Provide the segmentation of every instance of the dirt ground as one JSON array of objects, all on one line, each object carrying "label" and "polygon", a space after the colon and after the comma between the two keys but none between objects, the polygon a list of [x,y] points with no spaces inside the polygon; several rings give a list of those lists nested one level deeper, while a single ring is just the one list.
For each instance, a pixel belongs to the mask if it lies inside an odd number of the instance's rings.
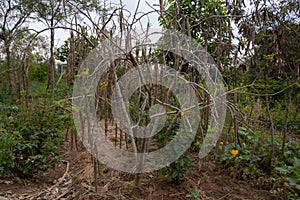
[{"label": "dirt ground", "polygon": [[248,199],[265,200],[272,199],[268,190],[259,190],[252,186],[251,182],[236,180],[227,175],[227,171],[216,168],[212,162],[208,161],[200,163],[195,154],[191,156],[193,160],[193,164],[186,176],[186,180],[182,184],[176,185],[170,182],[164,177],[159,177],[155,172],[142,175],[141,184],[140,188],[133,188],[134,175],[116,171],[112,169],[102,166],[100,170],[100,174],[95,184],[94,170],[91,159],[91,155],[83,148],[79,148],[79,150],[70,150],[70,144],[66,141],[62,146],[61,161],[55,168],[45,172],[42,176],[26,181],[13,178],[6,180],[0,180],[0,200],[9,199],[147,199],[151,200],[186,199],[194,199],[187,196],[193,192],[199,194],[196,199],[229,200]]}]

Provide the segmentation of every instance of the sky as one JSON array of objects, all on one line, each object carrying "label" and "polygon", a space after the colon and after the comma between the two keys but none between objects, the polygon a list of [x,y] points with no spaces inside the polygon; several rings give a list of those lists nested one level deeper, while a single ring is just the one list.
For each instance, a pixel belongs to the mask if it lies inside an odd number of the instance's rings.
[{"label": "sky", "polygon": [[[69,30],[57,29],[55,31],[55,47],[57,48],[61,46],[64,42],[70,35]],[[145,25],[149,22],[152,28],[159,28],[158,17],[159,15],[155,12],[150,14],[149,13],[148,17],[143,17],[141,21],[142,24]],[[148,2],[151,6],[154,4],[158,4],[159,0],[141,0],[140,3],[139,7],[138,12],[148,12],[153,10],[152,8],[148,6],[146,2]],[[124,8],[128,10],[132,13],[134,13],[136,9],[137,3],[138,5],[138,0],[122,0]],[[29,27],[36,30],[41,30],[47,27],[42,23],[40,22],[33,22],[29,24]],[[50,31],[45,31],[42,35],[48,38],[49,38],[50,35]],[[120,1],[118,0],[111,0],[107,3],[108,5],[110,1],[118,6]],[[137,14],[141,16],[141,13]],[[158,7],[155,8],[158,9]],[[137,29],[139,29],[138,26]]]},{"label": "sky", "polygon": [[[150,5],[157,9],[160,9],[156,6],[153,6],[155,4],[159,4],[159,0],[141,0],[140,3],[138,11],[146,13],[147,12],[152,11],[154,10],[150,7],[148,6]],[[123,3],[125,7],[126,8],[133,13],[134,13],[138,4],[138,0],[123,0]],[[153,28],[159,28],[158,17],[159,17],[158,13],[155,12],[148,15],[148,19],[150,20],[150,23]],[[147,17],[144,17],[142,20],[143,23],[147,23]],[[111,2],[119,3],[119,0],[111,0]],[[148,2],[149,5],[147,5]]]}]

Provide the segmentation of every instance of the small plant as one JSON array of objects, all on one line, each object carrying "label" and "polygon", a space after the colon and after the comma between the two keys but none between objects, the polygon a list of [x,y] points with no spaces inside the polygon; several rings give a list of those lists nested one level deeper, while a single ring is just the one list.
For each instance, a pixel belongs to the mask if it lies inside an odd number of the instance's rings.
[{"label": "small plant", "polygon": [[[178,184],[183,182],[184,180],[184,174],[188,169],[191,163],[189,156],[185,153],[174,162],[170,164],[170,165],[159,170],[158,173],[163,176],[167,176],[168,179],[172,182]],[[168,118],[166,125],[156,136],[156,143],[158,147],[162,147],[167,144],[170,140],[172,140],[176,133],[179,127],[179,123],[178,119],[168,130],[168,125],[170,124],[171,120],[172,119]]]},{"label": "small plant", "polygon": [[74,173],[70,173],[69,176],[72,180],[73,179],[77,177],[78,176]]},{"label": "small plant", "polygon": [[[272,154],[271,151],[271,143],[270,136],[261,132],[253,132],[244,128],[240,128],[238,132],[241,140],[241,145],[230,143],[226,145],[222,163],[228,168],[232,176],[246,180],[257,180],[264,175],[271,175],[271,179],[264,181],[267,182],[271,180],[273,182],[272,193],[278,197],[283,197],[289,199],[298,199],[300,195],[299,193],[300,189],[300,169],[299,148],[296,142],[290,141],[286,143],[284,154],[281,158],[281,148],[275,148],[275,157],[272,166],[271,165]],[[275,136],[275,145],[279,147],[282,142],[281,137]]]},{"label": "small plant", "polygon": [[[238,132],[242,140],[241,145],[232,143],[227,144],[225,148],[225,154],[223,157],[223,164],[230,169],[231,174],[236,177],[246,180],[251,179],[255,179],[262,175],[264,172],[267,173],[269,164],[269,161],[271,157],[270,148],[266,145],[261,142],[262,134],[261,132],[252,132],[244,128],[240,128]],[[222,148],[221,146],[218,148]]]},{"label": "small plant", "polygon": [[168,166],[159,170],[159,174],[166,175],[168,179],[172,182],[176,184],[179,184],[183,182],[184,180],[184,174],[188,169],[191,163],[190,158],[185,154],[183,154],[179,159],[172,163]]},{"label": "small plant", "polygon": [[277,185],[278,190],[273,191],[273,193],[277,193],[278,197],[283,195],[288,196],[289,199],[298,199],[300,196],[300,159],[296,157],[294,157],[292,162],[291,165],[287,165],[283,162],[281,167],[276,167],[275,169],[276,173],[276,177],[273,179]]},{"label": "small plant", "polygon": [[187,198],[191,198],[195,200],[197,200],[199,196],[199,194],[197,190],[196,189],[192,189],[194,190],[190,193],[192,194],[187,194],[186,196]]}]

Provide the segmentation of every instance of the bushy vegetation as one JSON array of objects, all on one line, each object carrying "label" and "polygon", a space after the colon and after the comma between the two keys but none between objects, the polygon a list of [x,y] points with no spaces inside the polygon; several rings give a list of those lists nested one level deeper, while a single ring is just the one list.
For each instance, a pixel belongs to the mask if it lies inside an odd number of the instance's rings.
[{"label": "bushy vegetation", "polygon": [[[185,174],[188,170],[191,164],[191,161],[187,151],[184,154],[179,157],[176,161],[170,164],[170,165],[159,170],[158,173],[161,176],[166,176],[168,180],[174,183],[175,184],[179,184],[185,181]],[[163,129],[156,135],[156,142],[155,142],[159,148],[161,148],[168,144],[176,135],[178,131],[179,125],[179,121],[178,119],[176,123],[171,124],[171,118],[168,118],[167,122]]]},{"label": "bushy vegetation", "polygon": [[[254,131],[244,128],[240,128],[238,133],[239,133],[240,142],[238,144],[230,142],[225,146],[224,142],[220,141],[219,151],[219,155],[221,155],[222,149],[225,148],[225,153],[222,158],[220,166],[225,167],[229,172],[232,177],[245,180],[252,180],[255,186],[259,187],[263,186],[271,190],[274,195],[278,198],[283,196],[296,199],[299,198],[299,190],[300,184],[299,175],[300,169],[299,164],[299,156],[300,148],[296,141],[291,140],[286,144],[283,156],[281,156],[281,149],[282,139],[278,136],[276,136],[276,140],[275,157],[272,156],[271,147],[271,140],[270,135],[260,131]],[[273,159],[273,165],[270,164]]]},{"label": "bushy vegetation", "polygon": [[58,160],[59,145],[63,137],[63,132],[66,128],[66,124],[70,119],[67,111],[57,105],[48,106],[46,105],[38,104],[36,105],[31,105],[30,107],[10,106],[1,105],[0,144],[0,177],[5,176],[16,176],[24,178],[32,177],[37,174],[40,174],[54,165]]}]

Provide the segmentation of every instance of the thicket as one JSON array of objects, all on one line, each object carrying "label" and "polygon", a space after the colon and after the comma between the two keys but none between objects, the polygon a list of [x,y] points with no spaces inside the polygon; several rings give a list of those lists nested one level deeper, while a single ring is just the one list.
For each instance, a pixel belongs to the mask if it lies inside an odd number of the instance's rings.
[{"label": "thicket", "polygon": [[1,104],[0,107],[0,155],[0,177],[13,176],[24,178],[30,178],[47,170],[55,165],[58,160],[59,146],[64,136],[64,131],[65,131],[70,120],[69,111],[57,104],[48,105],[39,103],[26,107],[13,105],[9,106]]}]

